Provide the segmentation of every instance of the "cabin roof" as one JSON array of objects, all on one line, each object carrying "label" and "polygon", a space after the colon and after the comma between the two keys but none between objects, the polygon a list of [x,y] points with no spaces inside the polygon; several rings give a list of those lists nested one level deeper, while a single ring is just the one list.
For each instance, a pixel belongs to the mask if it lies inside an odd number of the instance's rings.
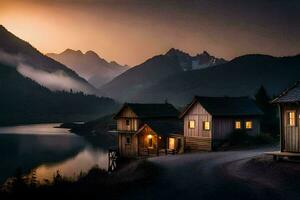
[{"label": "cabin roof", "polygon": [[179,114],[179,112],[173,105],[168,103],[156,104],[149,104],[129,103],[125,103],[118,113],[116,114],[114,118],[116,118],[120,115],[124,108],[128,107],[136,114],[138,118],[164,118],[166,117],[177,118]]},{"label": "cabin roof", "polygon": [[291,87],[286,90],[282,93],[276,98],[271,102],[273,103],[291,103],[300,102],[300,80],[299,80]]},{"label": "cabin roof", "polygon": [[140,129],[137,133],[137,134],[141,132],[146,126],[150,127],[156,134],[163,136],[168,136],[172,134],[182,134],[183,132],[183,123],[178,119],[179,120],[164,121],[150,120],[145,122],[145,123]]},{"label": "cabin roof", "polygon": [[258,107],[254,101],[248,97],[211,97],[195,96],[194,99],[190,105],[184,110],[180,116],[181,117],[185,116],[186,113],[192,108],[195,103],[200,103],[205,109],[205,110],[213,116],[255,116],[262,115],[263,113]]}]

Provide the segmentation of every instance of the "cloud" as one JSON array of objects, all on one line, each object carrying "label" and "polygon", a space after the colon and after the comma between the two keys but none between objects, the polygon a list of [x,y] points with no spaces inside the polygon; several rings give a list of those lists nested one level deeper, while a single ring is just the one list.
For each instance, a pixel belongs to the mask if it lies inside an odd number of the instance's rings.
[{"label": "cloud", "polygon": [[0,62],[7,65],[14,67],[20,65],[18,64],[24,61],[23,56],[19,55],[17,55],[9,54],[1,50],[0,51]]}]

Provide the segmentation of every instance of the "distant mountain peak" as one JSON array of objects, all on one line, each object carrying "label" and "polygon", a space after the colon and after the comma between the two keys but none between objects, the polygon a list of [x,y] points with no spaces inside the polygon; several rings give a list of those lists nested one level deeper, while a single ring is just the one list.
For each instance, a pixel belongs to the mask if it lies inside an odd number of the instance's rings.
[{"label": "distant mountain peak", "polygon": [[60,54],[83,54],[82,51],[78,50],[74,50],[69,48],[67,49]]},{"label": "distant mountain peak", "polygon": [[85,55],[91,57],[99,59],[101,59],[97,53],[91,50],[90,50],[86,52]]},{"label": "distant mountain peak", "polygon": [[128,69],[128,66],[123,66],[113,61],[109,62],[102,58],[94,51],[90,50],[83,53],[79,50],[77,51],[70,49],[66,49],[65,51],[59,54],[48,53],[47,55],[53,59],[66,65],[71,69],[75,71],[81,76],[83,77],[93,85],[96,87],[99,87],[108,82]]},{"label": "distant mountain peak", "polygon": [[170,56],[179,56],[177,55],[191,56],[189,54],[178,49],[172,48],[170,49],[169,49],[165,55]]},{"label": "distant mountain peak", "polygon": [[208,52],[204,50],[202,54],[199,55],[210,56],[211,56]]}]

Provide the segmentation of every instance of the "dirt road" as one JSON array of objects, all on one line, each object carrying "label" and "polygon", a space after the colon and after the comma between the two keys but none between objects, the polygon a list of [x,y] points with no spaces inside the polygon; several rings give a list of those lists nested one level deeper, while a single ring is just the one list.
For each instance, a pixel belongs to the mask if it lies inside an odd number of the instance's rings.
[{"label": "dirt road", "polygon": [[207,200],[214,199],[229,199],[236,200],[240,199],[245,200],[270,199],[274,200],[281,199],[285,199],[286,196],[282,190],[277,190],[275,180],[260,180],[254,175],[249,177],[243,177],[243,173],[239,169],[241,165],[253,157],[261,155],[265,152],[275,150],[272,148],[259,148],[261,149],[235,151],[200,153],[178,155],[172,156],[167,156],[151,158],[150,161],[156,164],[162,168],[162,173],[153,183],[146,187],[132,192],[128,197],[128,199],[199,199]]}]

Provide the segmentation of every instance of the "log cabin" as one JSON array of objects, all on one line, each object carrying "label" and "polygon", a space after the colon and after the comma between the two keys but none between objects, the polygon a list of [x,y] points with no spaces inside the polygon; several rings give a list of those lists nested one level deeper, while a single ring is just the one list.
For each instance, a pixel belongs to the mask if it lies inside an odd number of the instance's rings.
[{"label": "log cabin", "polygon": [[148,104],[127,103],[126,102],[113,119],[117,120],[118,144],[118,150],[121,157],[153,156],[157,156],[168,153],[182,153],[184,148],[183,147],[184,142],[183,137],[183,123],[178,119],[179,111],[172,105],[167,103],[161,104]]},{"label": "log cabin", "polygon": [[216,148],[234,132],[245,132],[251,135],[256,135],[260,133],[260,117],[263,113],[257,106],[253,100],[247,97],[202,97],[196,96],[190,104],[185,109],[181,114],[180,117],[184,122],[184,131],[185,149],[189,151],[210,151]]},{"label": "log cabin", "polygon": [[299,129],[300,123],[300,81],[299,81],[293,85],[271,102],[277,104],[279,109],[280,133],[281,137],[280,138],[281,149],[282,155],[294,155],[292,154],[285,154],[282,152],[291,153],[300,153],[300,127]]}]

